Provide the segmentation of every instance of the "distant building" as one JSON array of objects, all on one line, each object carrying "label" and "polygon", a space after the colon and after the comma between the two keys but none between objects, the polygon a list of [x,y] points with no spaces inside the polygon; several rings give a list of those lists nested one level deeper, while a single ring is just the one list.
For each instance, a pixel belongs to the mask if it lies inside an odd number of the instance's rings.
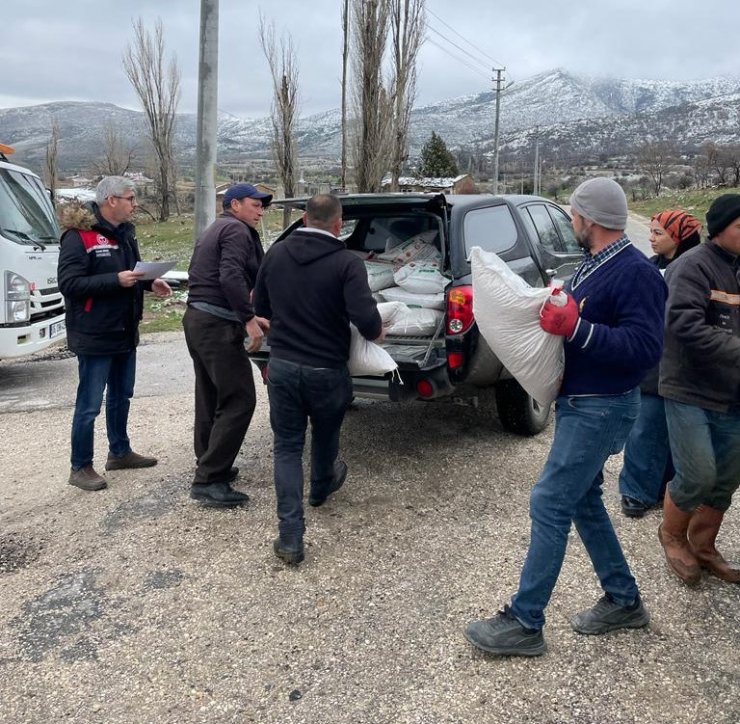
[{"label": "distant building", "polygon": [[153,179],[146,177],[143,173],[139,172],[126,172],[122,175],[132,181],[136,184],[148,184],[153,183]]},{"label": "distant building", "polygon": [[[407,177],[399,177],[399,191],[404,192],[430,192],[454,194],[458,194],[475,193],[475,183],[472,177],[468,174],[463,174],[456,177],[423,178]],[[390,187],[391,181],[390,177],[385,177],[382,183],[383,188],[386,192]]]}]

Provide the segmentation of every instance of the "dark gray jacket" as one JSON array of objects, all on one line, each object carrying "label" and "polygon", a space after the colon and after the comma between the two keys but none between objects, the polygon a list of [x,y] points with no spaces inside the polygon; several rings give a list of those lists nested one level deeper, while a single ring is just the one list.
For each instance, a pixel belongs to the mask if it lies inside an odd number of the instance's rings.
[{"label": "dark gray jacket", "polygon": [[666,309],[666,322],[664,352],[661,360],[659,392],[663,397],[718,412],[740,411],[740,268],[738,259],[710,240],[685,254],[667,268],[666,277],[669,293]]},{"label": "dark gray jacket", "polygon": [[254,315],[250,297],[264,253],[258,233],[227,210],[202,233],[195,245],[188,272],[188,303],[203,302],[234,311],[242,324],[248,322]]}]

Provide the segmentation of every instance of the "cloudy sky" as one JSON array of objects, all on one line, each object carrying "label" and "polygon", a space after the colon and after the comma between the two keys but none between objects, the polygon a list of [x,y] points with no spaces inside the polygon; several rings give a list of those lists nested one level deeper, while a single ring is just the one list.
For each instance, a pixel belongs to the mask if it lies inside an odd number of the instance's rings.
[{"label": "cloudy sky", "polygon": [[[428,18],[427,40],[420,53],[417,105],[491,89],[492,66],[506,66],[507,80],[518,81],[556,67],[587,75],[677,80],[740,75],[740,47],[735,39],[740,20],[740,3],[735,0],[576,0],[565,2],[538,0],[499,2],[492,0],[427,0]],[[162,18],[167,49],[175,53],[182,72],[181,112],[196,110],[200,0],[2,0],[3,39],[0,45],[0,108],[64,100],[98,100],[138,109],[138,102],[121,67],[121,53],[133,37],[132,20],[140,17],[148,24]],[[267,67],[256,37],[259,12],[293,38],[298,57],[301,113],[307,115],[340,106],[341,53],[340,0],[220,0],[219,109],[243,117],[263,116],[270,110],[271,90]]]}]

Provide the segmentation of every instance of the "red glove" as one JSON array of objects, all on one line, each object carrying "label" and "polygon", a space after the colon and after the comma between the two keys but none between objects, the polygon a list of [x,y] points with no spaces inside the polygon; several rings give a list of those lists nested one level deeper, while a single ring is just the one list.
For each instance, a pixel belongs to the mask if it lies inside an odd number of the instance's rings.
[{"label": "red glove", "polygon": [[577,302],[572,296],[559,290],[558,294],[566,298],[566,302],[563,306],[558,306],[548,299],[543,306],[540,312],[540,325],[544,331],[554,335],[569,337],[573,334],[579,319],[579,311]]}]

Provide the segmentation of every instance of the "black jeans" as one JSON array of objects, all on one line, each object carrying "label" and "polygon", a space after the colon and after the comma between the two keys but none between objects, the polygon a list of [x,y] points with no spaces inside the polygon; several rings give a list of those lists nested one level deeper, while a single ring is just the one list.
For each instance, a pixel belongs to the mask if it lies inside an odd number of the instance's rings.
[{"label": "black jeans", "polygon": [[189,306],[183,318],[186,342],[194,365],[195,377],[195,402],[194,447],[197,462],[194,483],[208,484],[225,481],[243,442],[256,405],[256,396],[251,363],[244,345],[246,330],[241,323],[224,319]]},{"label": "black jeans", "polygon": [[308,419],[312,432],[311,451],[311,490],[322,495],[334,479],[334,465],[338,452],[341,425],[347,408],[352,399],[352,382],[346,366],[338,369],[310,367],[271,357],[269,364],[268,391],[270,403],[270,420],[274,435],[274,472],[280,535],[302,535],[305,529],[303,501],[303,477],[302,458]]}]

